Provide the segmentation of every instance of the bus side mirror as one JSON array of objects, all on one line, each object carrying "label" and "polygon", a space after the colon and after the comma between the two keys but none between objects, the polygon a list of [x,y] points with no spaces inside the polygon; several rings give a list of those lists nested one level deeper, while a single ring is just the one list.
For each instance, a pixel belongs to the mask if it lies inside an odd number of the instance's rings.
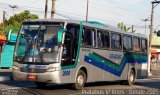
[{"label": "bus side mirror", "polygon": [[[7,41],[10,42],[16,42],[17,36],[20,29],[18,28],[13,28],[9,29],[9,30],[7,34]],[[16,33],[13,33],[14,32]]]},{"label": "bus side mirror", "polygon": [[59,31],[58,29],[57,41],[58,43],[62,43],[62,41],[63,33],[67,30],[61,29]]}]

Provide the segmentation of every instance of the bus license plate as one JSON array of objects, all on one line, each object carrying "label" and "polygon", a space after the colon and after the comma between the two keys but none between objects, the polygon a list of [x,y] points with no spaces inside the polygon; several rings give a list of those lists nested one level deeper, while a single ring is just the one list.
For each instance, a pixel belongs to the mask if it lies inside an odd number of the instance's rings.
[{"label": "bus license plate", "polygon": [[27,78],[33,80],[37,79],[37,76],[35,75],[27,75]]}]

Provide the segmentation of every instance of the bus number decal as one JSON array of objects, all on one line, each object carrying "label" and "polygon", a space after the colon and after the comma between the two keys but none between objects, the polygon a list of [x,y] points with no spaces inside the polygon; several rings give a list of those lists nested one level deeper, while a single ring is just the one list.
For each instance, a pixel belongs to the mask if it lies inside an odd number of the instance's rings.
[{"label": "bus number decal", "polygon": [[62,77],[63,76],[69,76],[70,75],[70,71],[63,71]]},{"label": "bus number decal", "polygon": [[122,55],[116,54],[110,54],[109,57],[111,59],[122,59]]}]

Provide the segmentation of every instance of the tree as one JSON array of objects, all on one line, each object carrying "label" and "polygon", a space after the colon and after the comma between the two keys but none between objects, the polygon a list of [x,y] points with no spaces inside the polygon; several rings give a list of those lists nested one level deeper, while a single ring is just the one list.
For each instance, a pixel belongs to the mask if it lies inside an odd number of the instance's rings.
[{"label": "tree", "polygon": [[119,25],[117,25],[119,29],[120,29],[127,32],[132,28],[128,27],[130,28],[127,28],[126,25],[125,26],[123,22],[120,23],[117,24]]},{"label": "tree", "polygon": [[158,36],[160,36],[160,30],[158,30],[157,35]]},{"label": "tree", "polygon": [[[14,14],[16,15],[10,17],[9,20],[5,19],[5,35],[10,28],[15,28],[13,27],[19,28],[21,25],[22,21],[32,19],[38,19],[38,15],[32,14],[31,15],[30,11],[26,10],[18,14]],[[1,27],[0,25],[0,33],[3,33]]]}]

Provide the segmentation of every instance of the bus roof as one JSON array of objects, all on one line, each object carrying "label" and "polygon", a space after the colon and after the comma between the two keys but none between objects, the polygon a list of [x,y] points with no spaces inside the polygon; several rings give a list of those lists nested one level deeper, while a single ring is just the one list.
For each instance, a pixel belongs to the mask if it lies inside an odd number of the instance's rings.
[{"label": "bus roof", "polygon": [[[112,25],[106,25],[98,22],[92,21],[88,22],[82,21],[82,22],[84,26],[93,27],[99,29],[112,31],[118,33],[120,33],[128,35],[136,36],[144,38],[148,39],[147,38],[147,36],[143,34],[137,33],[126,32],[119,29],[119,28],[111,26]],[[64,22],[69,23],[80,24],[80,21],[76,20],[62,19],[36,19],[34,20],[29,20],[23,21],[23,23],[27,23],[38,22],[36,23],[41,22],[51,22],[49,23],[54,22]]]}]

